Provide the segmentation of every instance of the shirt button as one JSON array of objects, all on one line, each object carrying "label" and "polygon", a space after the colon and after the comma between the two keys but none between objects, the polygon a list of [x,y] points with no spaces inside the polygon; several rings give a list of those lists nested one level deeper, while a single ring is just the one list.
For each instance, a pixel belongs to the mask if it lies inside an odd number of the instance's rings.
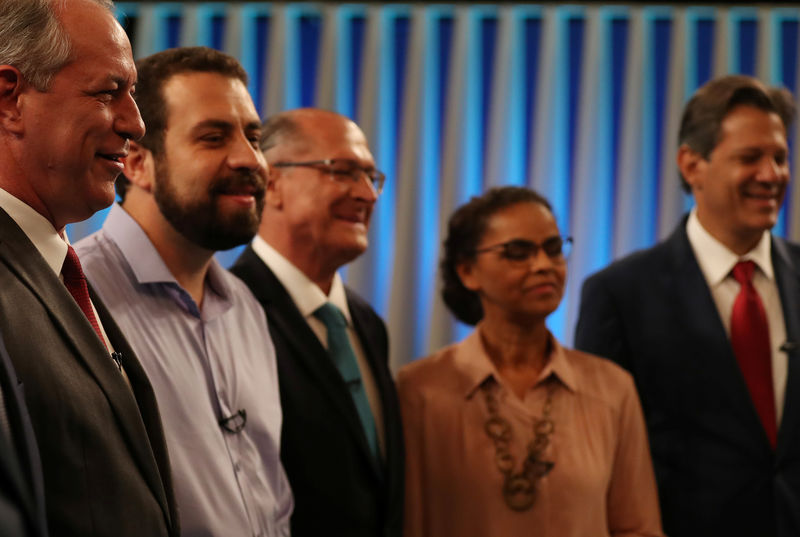
[{"label": "shirt button", "polygon": [[238,462],[234,464],[234,469],[237,474],[240,470],[240,466]]}]

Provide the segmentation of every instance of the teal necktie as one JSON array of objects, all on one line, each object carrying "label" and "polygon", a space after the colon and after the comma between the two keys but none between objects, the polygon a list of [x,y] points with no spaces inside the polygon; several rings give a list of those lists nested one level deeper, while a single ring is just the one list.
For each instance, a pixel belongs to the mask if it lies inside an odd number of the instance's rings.
[{"label": "teal necktie", "polygon": [[328,352],[341,375],[350,392],[354,402],[370,448],[377,461],[381,461],[374,418],[366,394],[358,366],[355,354],[348,338],[346,320],[342,312],[330,302],[326,302],[312,313],[327,327]]}]

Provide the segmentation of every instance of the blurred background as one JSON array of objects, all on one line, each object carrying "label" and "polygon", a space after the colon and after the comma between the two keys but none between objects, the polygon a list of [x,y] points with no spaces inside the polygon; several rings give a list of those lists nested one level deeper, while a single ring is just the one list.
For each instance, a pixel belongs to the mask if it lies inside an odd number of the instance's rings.
[{"label": "blurred background", "polygon": [[[393,369],[463,336],[471,329],[453,321],[439,297],[438,258],[447,220],[454,208],[493,185],[528,185],[551,200],[562,233],[574,237],[567,290],[561,306],[547,323],[558,339],[571,345],[582,280],[614,259],[666,237],[691,205],[691,199],[682,192],[674,160],[680,110],[695,89],[713,76],[741,72],[797,92],[800,7],[791,5],[753,6],[622,5],[398,4],[117,2],[117,16],[130,36],[136,58],[179,45],[206,45],[237,56],[250,75],[249,89],[262,117],[301,105],[331,109],[353,118],[366,133],[378,167],[387,174],[387,184],[373,215],[368,252],[342,272],[347,283],[365,297],[388,322]],[[775,234],[800,239],[800,188],[791,187]],[[85,222],[69,226],[72,242],[101,227],[106,211]],[[233,263],[238,249],[218,254],[225,267]],[[791,161],[797,163],[796,127],[790,135]]]}]

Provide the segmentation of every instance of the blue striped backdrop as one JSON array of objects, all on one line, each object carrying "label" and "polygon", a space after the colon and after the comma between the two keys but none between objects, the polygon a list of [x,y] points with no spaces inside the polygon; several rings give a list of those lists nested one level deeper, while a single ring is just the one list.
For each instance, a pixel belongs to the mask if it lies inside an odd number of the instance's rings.
[{"label": "blue striped backdrop", "polygon": [[[516,5],[241,3],[119,3],[117,15],[131,37],[136,58],[178,45],[205,45],[223,50],[239,58],[251,76],[249,89],[262,116],[298,106],[322,106],[352,117],[366,132],[379,166],[389,179],[375,210],[369,252],[343,272],[348,284],[364,295],[387,320],[391,336],[393,368],[463,336],[470,328],[455,324],[438,297],[437,261],[445,222],[454,208],[491,185],[529,185],[552,200],[560,228],[576,239],[565,300],[548,322],[555,335],[570,344],[582,279],[615,258],[651,244],[667,235],[692,202],[680,189],[674,158],[678,117],[685,100],[703,82],[722,73],[740,72],[797,90],[800,9],[793,7],[580,6]],[[796,239],[800,236],[800,189],[791,188],[776,233]],[[100,227],[105,211],[86,222],[69,226],[73,241]],[[797,162],[796,134],[792,132],[792,161]],[[220,253],[225,265],[239,252]]]}]

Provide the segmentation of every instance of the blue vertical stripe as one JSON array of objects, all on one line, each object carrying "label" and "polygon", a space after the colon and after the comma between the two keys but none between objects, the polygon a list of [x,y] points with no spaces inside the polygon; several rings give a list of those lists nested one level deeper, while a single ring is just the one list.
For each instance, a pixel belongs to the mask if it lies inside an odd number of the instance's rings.
[{"label": "blue vertical stripe", "polygon": [[351,44],[351,87],[353,88],[351,97],[353,109],[357,109],[357,104],[361,95],[360,78],[362,70],[363,53],[366,24],[365,14],[360,8],[357,13],[353,13],[347,25],[347,31],[349,31]]},{"label": "blue vertical stripe", "polygon": [[[534,131],[533,126],[536,122],[536,103],[538,86],[536,77],[540,67],[540,62],[542,31],[542,21],[540,13],[523,13],[524,29],[524,107],[520,108],[525,111],[522,118],[525,126],[524,137],[522,144],[524,155],[524,168],[526,172],[531,169],[531,161],[532,152],[526,149],[534,146]],[[525,176],[524,184],[530,184],[532,178]]]},{"label": "blue vertical stripe", "polygon": [[462,171],[456,192],[456,203],[460,205],[476,193],[482,191],[482,176],[484,157],[484,128],[488,103],[485,93],[487,89],[485,85],[487,75],[484,70],[491,59],[485,57],[484,50],[486,43],[482,38],[484,18],[481,8],[470,8],[467,23],[467,50],[464,69],[465,79],[452,83],[464,85],[464,100],[461,112],[463,145],[460,149],[463,156]]},{"label": "blue vertical stripe", "polygon": [[254,101],[258,113],[262,115],[262,97],[267,81],[269,70],[267,50],[269,31],[270,14],[267,7],[255,4],[242,6],[241,21],[240,61],[249,75],[248,89]]},{"label": "blue vertical stripe", "polygon": [[[780,80],[775,82],[781,84],[792,92],[796,97],[798,88],[797,80],[798,52],[798,18],[800,14],[796,9],[776,10],[774,16],[779,36],[775,39],[776,44],[772,49],[773,54],[779,58],[773,57],[773,61],[780,73]],[[776,227],[775,234],[786,237],[791,233],[786,212],[800,210],[800,206],[788,206],[784,203]],[[789,145],[789,155],[794,155],[794,147],[798,143],[794,135],[794,129],[790,129],[788,141]],[[793,192],[797,187],[797,180],[789,181],[785,200],[793,200]],[[795,177],[797,176],[798,162],[789,162]]]},{"label": "blue vertical stripe", "polygon": [[[480,78],[480,114],[476,132],[480,135],[479,149],[481,160],[478,170],[481,178],[485,177],[484,167],[486,154],[488,149],[488,127],[491,121],[490,113],[491,108],[494,66],[494,56],[496,51],[497,31],[498,22],[495,9],[490,10],[474,8],[477,12],[479,37],[480,49],[480,64],[477,72]],[[480,181],[477,185],[471,184],[468,188],[477,186],[476,193],[482,190]]]},{"label": "blue vertical stripe", "polygon": [[321,33],[321,17],[316,13],[306,12],[298,18],[299,30],[300,60],[300,106],[305,107],[314,106],[315,102]]},{"label": "blue vertical stripe", "polygon": [[756,69],[758,29],[757,20],[752,18],[738,20],[739,34],[739,64],[738,72],[751,76],[756,76]]},{"label": "blue vertical stripe", "polygon": [[[610,178],[606,187],[606,194],[609,204],[613,204],[617,191],[616,179],[619,174],[620,136],[620,130],[623,114],[622,99],[624,94],[625,78],[625,51],[627,46],[628,34],[628,19],[621,16],[615,16],[610,19],[610,31],[608,37],[610,41],[610,49],[609,53],[610,67],[609,77],[604,76],[603,79],[609,79],[611,87],[611,113],[608,119],[610,123],[611,147],[610,157],[611,161]],[[597,247],[602,247],[602,251],[598,252],[597,258],[605,260],[610,257],[610,251],[612,225],[607,230],[608,236],[603,240],[596,241]]]},{"label": "blue vertical stripe", "polygon": [[[672,158],[672,152],[665,155],[661,152],[665,146],[664,131],[667,124],[666,109],[666,99],[670,59],[672,25],[671,12],[665,13],[660,10],[651,14],[646,31],[652,35],[652,48],[647,52],[651,55],[646,61],[652,65],[652,95],[653,101],[651,105],[654,132],[653,149],[655,174],[652,186],[655,198],[661,190],[661,181],[679,181],[679,177],[661,177],[660,172],[665,158]],[[660,208],[657,202],[653,214],[654,235],[653,240],[657,238],[657,224],[660,218]]]},{"label": "blue vertical stripe", "polygon": [[199,46],[205,46],[219,50],[223,50],[225,30],[225,5],[220,3],[209,3],[197,7],[196,12],[198,28],[197,29],[197,40],[196,44]]},{"label": "blue vertical stripe", "polygon": [[355,122],[355,103],[353,99],[354,89],[357,85],[357,81],[353,81],[354,66],[352,50],[352,39],[349,22],[352,18],[352,13],[350,7],[343,7],[338,9],[335,15],[337,19],[336,26],[338,30],[336,37],[335,50],[335,62],[336,68],[335,75],[336,85],[335,83],[334,107],[335,111],[354,120]]},{"label": "blue vertical stripe", "polygon": [[372,217],[370,248],[374,250],[374,260],[372,286],[373,307],[382,315],[388,314],[390,294],[390,282],[394,257],[393,239],[395,235],[395,208],[400,185],[397,184],[398,171],[397,158],[400,118],[398,111],[402,105],[402,82],[405,77],[405,47],[407,43],[408,13],[406,9],[388,8],[381,11],[378,23],[381,25],[378,70],[379,86],[377,90],[378,108],[376,114],[378,123],[376,133],[377,142],[373,148],[376,164],[388,175],[383,193],[376,204]]},{"label": "blue vertical stripe", "polygon": [[[379,5],[245,2],[141,3],[130,1],[117,4],[116,14],[139,54],[145,54],[190,41],[217,49],[232,46],[250,75],[250,90],[260,114],[262,103],[270,102],[280,109],[316,104],[320,86],[335,88],[336,93],[324,96],[336,109],[360,122],[372,117],[371,142],[377,165],[389,175],[387,185],[375,208],[370,234],[369,277],[361,288],[380,313],[388,312],[393,265],[414,266],[406,296],[415,297],[403,324],[414,334],[392,333],[392,338],[404,338],[418,355],[427,353],[431,318],[431,297],[436,294],[436,264],[440,247],[438,230],[444,208],[456,205],[482,189],[484,177],[495,183],[532,184],[552,201],[561,229],[586,234],[570,270],[578,279],[589,264],[601,264],[621,251],[608,245],[618,218],[613,202],[622,198],[633,200],[625,211],[634,224],[621,240],[630,248],[652,244],[661,209],[661,181],[677,181],[678,177],[659,177],[665,162],[674,158],[674,141],[666,138],[670,65],[680,65],[684,82],[681,94],[685,98],[714,75],[716,56],[727,59],[726,70],[751,74],[766,73],[769,82],[798,90],[800,11],[795,7],[717,7],[558,5],[383,4]],[[641,163],[635,163],[635,191],[625,198],[618,189],[631,180],[624,173],[621,148],[623,118],[628,114],[624,77],[635,46],[644,56],[640,86],[642,102],[637,132],[641,137]],[[408,165],[417,169],[414,185],[413,245],[402,249],[413,254],[413,260],[395,260],[399,200],[410,199],[396,175]],[[460,176],[449,200],[440,192],[443,125],[458,121],[462,132],[455,147]],[[576,165],[586,165],[576,143],[585,139],[593,158],[592,213],[597,225],[586,224],[576,212],[577,189]],[[598,11],[603,16],[602,65],[586,66],[588,29],[588,14]],[[336,69],[330,80],[323,80],[321,38],[332,30]],[[605,105],[592,113],[593,133],[579,133],[580,97],[595,92],[587,101]],[[466,52],[455,49],[454,38],[461,30],[454,21],[470,24],[466,70],[452,64]],[[68,226],[74,240],[98,228],[107,213],[103,210],[88,221]],[[424,25],[426,49],[413,58],[409,38],[419,19]],[[407,65],[425,65],[420,88],[406,88]],[[466,95],[457,119],[445,117],[452,108],[445,99],[458,93]],[[784,235],[795,207],[785,206],[774,232]],[[686,13],[686,42],[675,43],[676,17]],[[562,338],[565,315],[562,307],[547,323]],[[644,10],[642,40],[634,42],[632,19]],[[508,62],[507,86],[492,80],[499,62]],[[499,14],[510,17],[512,37],[500,35]],[[378,61],[363,72],[370,45],[379,46]],[[590,67],[601,70],[594,89],[581,76]],[[503,91],[502,118],[492,117],[491,103],[502,102],[492,91]],[[398,164],[399,152],[419,155],[415,162]],[[362,100],[375,107],[364,118],[357,117]],[[544,35],[545,24],[554,17],[557,36]],[[558,41],[551,58],[541,55],[551,43],[542,37]],[[726,22],[730,33],[724,43],[717,38]],[[487,138],[497,130],[507,148]],[[364,82],[375,95],[364,101]],[[464,78],[449,81],[450,71],[462,73]],[[380,24],[380,39],[373,40],[374,24]],[[418,152],[400,145],[412,139]],[[471,329],[458,326],[453,332],[459,336]],[[419,101],[422,110],[403,109]],[[543,77],[540,68],[555,63]],[[681,47],[680,58],[669,57]],[[407,91],[422,91],[411,99]],[[546,150],[534,156],[531,148]],[[793,182],[786,198],[792,200]],[[413,133],[400,133],[404,125]],[[797,142],[790,135],[791,150]]]},{"label": "blue vertical stripe", "polygon": [[423,74],[420,119],[420,132],[418,150],[420,156],[419,169],[419,212],[417,235],[420,242],[416,270],[417,289],[413,290],[415,294],[416,320],[416,334],[414,339],[413,356],[420,356],[426,354],[431,318],[430,299],[435,291],[435,270],[439,247],[437,234],[430,232],[438,227],[438,219],[441,133],[443,128],[441,110],[443,106],[442,94],[447,78],[442,76],[441,55],[443,48],[449,50],[449,44],[445,47],[442,35],[438,32],[442,19],[451,19],[453,15],[429,8],[425,13],[424,41],[431,47],[423,59]]},{"label": "blue vertical stripe", "polygon": [[695,54],[697,58],[697,70],[695,74],[695,79],[696,87],[701,86],[711,79],[713,75],[714,42],[715,22],[714,18],[703,17],[696,20],[697,30],[697,37]]},{"label": "blue vertical stripe", "polygon": [[568,81],[567,85],[568,97],[567,128],[568,152],[565,173],[551,201],[559,216],[559,220],[564,223],[559,228],[567,229],[567,224],[570,220],[570,207],[572,180],[575,166],[578,117],[578,107],[580,94],[585,20],[582,13],[570,16],[568,20]]},{"label": "blue vertical stripe", "polygon": [[298,20],[302,13],[301,8],[296,5],[290,5],[285,8],[283,26],[285,33],[285,40],[283,52],[284,57],[283,74],[283,109],[286,110],[301,107],[302,100],[300,95],[302,83],[301,78],[301,62],[300,45],[301,39]]}]

